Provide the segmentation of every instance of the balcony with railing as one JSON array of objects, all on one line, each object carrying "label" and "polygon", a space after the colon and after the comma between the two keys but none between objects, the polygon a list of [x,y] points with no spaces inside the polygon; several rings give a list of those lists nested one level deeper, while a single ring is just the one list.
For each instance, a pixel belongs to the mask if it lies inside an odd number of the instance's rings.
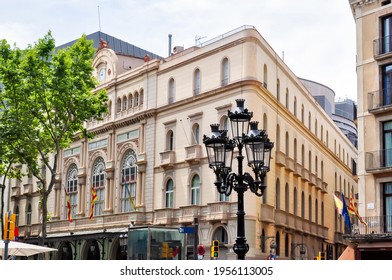
[{"label": "balcony with railing", "polygon": [[168,150],[170,151],[161,152],[160,155],[161,160],[160,162],[160,166],[165,169],[165,168],[169,168],[173,166],[175,161],[175,152],[172,150]]},{"label": "balcony with railing", "polygon": [[185,147],[185,156],[186,156],[185,160],[190,164],[197,163],[199,162],[201,157],[201,153],[202,149],[200,144],[196,144],[194,145],[193,145]]},{"label": "balcony with railing", "polygon": [[371,152],[367,152],[365,155],[365,168],[367,172],[372,173],[377,173],[392,172],[392,149],[382,149],[384,150],[380,150]]},{"label": "balcony with railing", "polygon": [[368,93],[368,109],[370,113],[377,114],[387,112],[391,112],[392,110],[392,88],[385,88],[387,89],[382,89]]},{"label": "balcony with railing", "polygon": [[374,56],[376,60],[378,60],[391,57],[392,55],[392,36],[387,36],[380,38],[373,41],[374,51]]},{"label": "balcony with railing", "polygon": [[352,228],[351,235],[381,235],[385,234],[392,235],[392,215],[384,215],[382,216],[363,217],[364,223],[365,221],[367,225],[364,224],[358,221],[357,220],[355,224],[353,224]]}]

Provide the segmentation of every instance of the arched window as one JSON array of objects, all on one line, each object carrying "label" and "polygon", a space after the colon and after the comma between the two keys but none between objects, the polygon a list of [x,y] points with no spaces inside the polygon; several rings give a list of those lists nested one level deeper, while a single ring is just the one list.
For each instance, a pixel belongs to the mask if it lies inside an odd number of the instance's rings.
[{"label": "arched window", "polygon": [[303,168],[305,168],[305,150],[304,145],[302,145],[301,152],[301,163]]},{"label": "arched window", "polygon": [[199,124],[195,123],[192,128],[192,143],[195,144],[200,144],[200,131]]},{"label": "arched window", "polygon": [[32,221],[32,208],[30,203],[29,203],[27,208],[26,215],[26,225],[31,225]]},{"label": "arched window", "polygon": [[[67,178],[67,193],[69,197],[70,201],[71,211],[71,217],[75,217],[75,216],[77,212],[77,205],[78,201],[77,197],[78,193],[78,176],[77,178],[78,170],[76,164],[71,164],[68,171]],[[67,212],[68,210],[66,202],[65,205],[65,209],[66,207],[65,215],[65,219],[67,219]]]},{"label": "arched window", "polygon": [[289,90],[290,89],[286,88],[286,108],[289,109]]},{"label": "arched window", "polygon": [[140,91],[139,98],[139,102],[140,104],[138,105],[143,105],[144,103],[144,91],[142,88]]},{"label": "arched window", "polygon": [[99,157],[94,163],[93,167],[92,184],[92,185],[95,189],[97,197],[97,199],[94,206],[94,216],[102,215],[103,213],[104,208],[105,192],[105,179],[106,181],[105,174],[105,164],[103,158]]},{"label": "arched window", "polygon": [[127,110],[127,98],[125,95],[123,98],[122,110],[125,111]]},{"label": "arched window", "polygon": [[289,135],[287,131],[286,133],[285,138],[285,144],[286,148],[285,146],[286,152],[286,156],[289,157],[290,153],[289,145],[290,145],[289,139]]},{"label": "arched window", "polygon": [[268,78],[268,73],[267,66],[268,65],[264,64],[264,72],[263,81],[263,85],[267,90]]},{"label": "arched window", "polygon": [[108,115],[110,116],[112,113],[112,102],[113,101],[109,100],[108,105]]},{"label": "arched window", "polygon": [[286,183],[285,190],[285,209],[286,213],[289,213],[290,211],[289,207],[290,203],[289,191],[289,187],[288,183]]},{"label": "arched window", "polygon": [[309,163],[309,171],[311,174],[312,170],[312,156],[311,151],[309,151],[309,155],[308,159]]},{"label": "arched window", "polygon": [[280,151],[280,127],[281,126],[277,125],[276,134],[276,150],[279,151]]},{"label": "arched window", "polygon": [[134,106],[137,107],[139,106],[139,96],[138,92],[135,92],[134,95],[134,100],[135,98],[134,102]]},{"label": "arched window", "polygon": [[172,151],[174,148],[174,134],[172,130],[169,130],[167,134],[166,143],[167,147],[167,151]]},{"label": "arched window", "polygon": [[310,194],[308,200],[309,200],[308,203],[309,207],[308,205],[309,209],[308,207],[309,213],[308,212],[309,217],[309,221],[312,222],[312,199]]},{"label": "arched window", "polygon": [[222,61],[221,66],[221,86],[224,86],[228,84],[229,82],[229,63],[228,58],[224,58]]},{"label": "arched window", "polygon": [[294,160],[297,164],[298,161],[297,148],[297,140],[295,137],[294,142]]},{"label": "arched window", "polygon": [[191,205],[199,205],[200,203],[200,178],[198,175],[194,175],[191,181]]},{"label": "arched window", "polygon": [[129,101],[129,108],[132,108],[133,106],[133,95],[131,94],[130,93],[128,97]]},{"label": "arched window", "polygon": [[263,116],[263,129],[267,131],[268,131],[268,119],[267,114],[264,113]]},{"label": "arched window", "polygon": [[294,211],[294,215],[297,216],[298,212],[298,202],[297,193],[297,189],[295,186],[294,191],[294,196],[293,194],[294,198],[293,197],[294,201],[294,205],[293,203]]},{"label": "arched window", "polygon": [[136,162],[137,160],[135,152],[132,150],[128,150],[125,154],[122,161],[121,179],[120,180],[121,184],[120,205],[121,212],[135,211],[136,199],[137,174],[137,167]]},{"label": "arched window", "polygon": [[18,227],[19,225],[19,219],[20,215],[19,210],[19,206],[17,205],[15,205],[15,209],[14,212],[16,217],[15,218],[15,227]]},{"label": "arched window", "polygon": [[309,112],[308,117],[308,127],[311,132],[311,112]]},{"label": "arched window", "polygon": [[117,112],[121,112],[122,108],[122,105],[121,98],[118,98],[117,101]]},{"label": "arched window", "polygon": [[168,208],[173,208],[174,206],[174,184],[172,179],[169,179],[166,184],[165,191],[165,207]]},{"label": "arched window", "polygon": [[170,104],[174,102],[175,94],[175,82],[173,78],[172,77],[169,81],[168,88],[168,103]]},{"label": "arched window", "polygon": [[298,98],[294,97],[294,109],[293,107],[294,111],[294,114],[297,118],[297,99]]},{"label": "arched window", "polygon": [[304,123],[304,113],[305,115],[304,109],[304,105],[302,105],[301,110],[301,122]]},{"label": "arched window", "polygon": [[280,81],[281,80],[277,79],[277,100],[280,101]]},{"label": "arched window", "polygon": [[318,224],[318,200],[316,197],[315,202],[315,223]]},{"label": "arched window", "polygon": [[224,228],[220,226],[215,231],[213,235],[213,240],[217,240],[221,243],[223,244],[227,244],[228,242],[228,237],[227,232]]},{"label": "arched window", "polygon": [[275,208],[278,210],[280,210],[280,183],[279,179],[277,179],[276,184],[276,193],[275,204]]},{"label": "arched window", "polygon": [[304,191],[302,191],[301,198],[301,216],[304,220],[305,216],[305,196]]},{"label": "arched window", "polygon": [[200,71],[197,67],[197,70],[196,68],[194,72],[193,83],[194,91],[194,95],[199,95],[201,90],[200,87],[201,86],[200,81]]}]

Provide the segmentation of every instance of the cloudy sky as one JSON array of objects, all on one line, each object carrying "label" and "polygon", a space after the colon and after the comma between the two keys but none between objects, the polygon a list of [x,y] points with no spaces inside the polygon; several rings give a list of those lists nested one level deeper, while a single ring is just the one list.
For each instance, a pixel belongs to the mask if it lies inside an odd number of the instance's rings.
[{"label": "cloudy sky", "polygon": [[244,25],[253,25],[298,77],[309,79],[325,85],[335,91],[336,98],[356,100],[355,43],[355,24],[348,0],[245,0],[241,1],[229,0],[11,0],[0,0],[1,13],[0,18],[0,39],[4,39],[20,48],[25,48],[27,44],[35,42],[51,30],[58,46],[78,38],[83,34],[89,34],[99,30],[108,34],[162,56],[168,56],[168,34],[172,34],[172,46],[192,47],[197,36],[201,43]]}]

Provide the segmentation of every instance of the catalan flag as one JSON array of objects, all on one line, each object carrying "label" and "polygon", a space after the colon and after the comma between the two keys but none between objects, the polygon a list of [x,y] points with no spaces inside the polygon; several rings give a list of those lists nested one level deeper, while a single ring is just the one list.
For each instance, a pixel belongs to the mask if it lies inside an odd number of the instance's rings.
[{"label": "catalan flag", "polygon": [[360,222],[367,226],[367,224],[364,220],[359,214],[357,204],[354,199],[354,195],[355,194],[351,193],[350,201],[349,205],[348,210],[349,213],[356,216]]},{"label": "catalan flag", "polygon": [[95,203],[97,200],[98,199],[96,191],[94,187],[95,186],[92,186],[91,191],[91,204],[90,215],[89,219],[92,219],[94,214],[94,207]]},{"label": "catalan flag", "polygon": [[66,198],[67,210],[67,218],[70,223],[74,222],[73,221],[72,219],[71,206],[70,197],[67,192],[66,188],[64,188]]}]

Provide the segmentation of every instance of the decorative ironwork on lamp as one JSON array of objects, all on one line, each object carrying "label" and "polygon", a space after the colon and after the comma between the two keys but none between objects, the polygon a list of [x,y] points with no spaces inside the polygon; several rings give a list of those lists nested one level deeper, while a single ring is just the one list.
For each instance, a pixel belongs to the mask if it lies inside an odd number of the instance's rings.
[{"label": "decorative ironwork on lamp", "polygon": [[[244,99],[236,99],[237,106],[233,112],[228,111],[228,117],[231,123],[232,133],[233,138],[231,140],[227,134],[227,130],[219,130],[219,124],[211,124],[211,136],[203,135],[203,143],[205,144],[210,168],[214,171],[216,178],[215,185],[219,193],[230,195],[233,190],[237,192],[238,196],[237,229],[237,238],[233,249],[237,255],[237,259],[244,259],[249,247],[246,242],[244,220],[244,192],[249,189],[258,196],[262,196],[266,187],[264,183],[265,176],[270,169],[270,161],[273,144],[270,140],[265,130],[258,130],[258,121],[251,121],[254,114],[244,107]],[[248,161],[248,165],[254,173],[254,177],[247,172],[243,173],[243,161],[244,157],[242,151],[245,146]],[[232,162],[234,147],[238,147],[238,155],[236,156],[238,163],[238,173],[232,172]]]}]

